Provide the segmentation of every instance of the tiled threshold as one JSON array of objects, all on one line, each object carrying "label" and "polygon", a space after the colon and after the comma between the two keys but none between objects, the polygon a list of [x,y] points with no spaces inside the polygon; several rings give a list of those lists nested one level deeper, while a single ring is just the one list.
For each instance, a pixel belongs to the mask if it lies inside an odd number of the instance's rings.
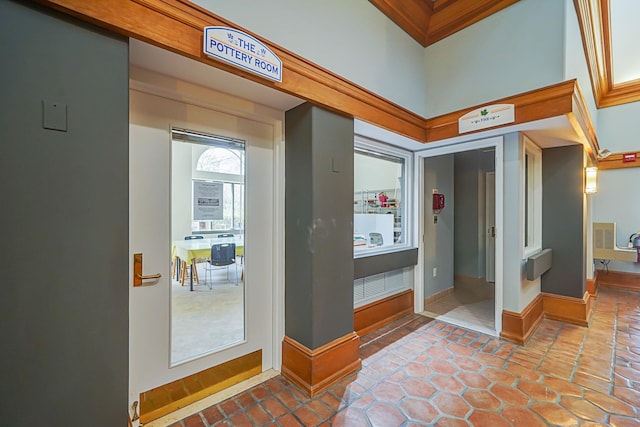
[{"label": "tiled threshold", "polygon": [[244,426],[519,426],[639,426],[640,388],[640,292],[617,289],[600,288],[590,328],[545,319],[525,346],[520,346],[500,339],[418,315],[407,316],[361,338],[362,369],[311,400],[279,374],[216,403],[203,403],[200,410],[175,422],[166,420],[164,425],[175,427]]}]

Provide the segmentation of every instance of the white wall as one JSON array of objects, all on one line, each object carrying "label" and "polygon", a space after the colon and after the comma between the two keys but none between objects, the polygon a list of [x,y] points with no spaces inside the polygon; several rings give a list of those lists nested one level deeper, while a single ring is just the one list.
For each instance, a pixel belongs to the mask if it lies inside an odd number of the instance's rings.
[{"label": "white wall", "polygon": [[425,52],[427,118],[560,82],[564,79],[564,2],[556,0],[522,0],[455,34],[428,47]]},{"label": "white wall", "polygon": [[[615,222],[617,226],[617,245],[625,245],[631,234],[640,231],[640,200],[639,193],[635,185],[640,179],[640,168],[629,168],[616,170],[601,170],[598,174],[598,193],[591,196],[593,205],[592,214],[594,222]],[[640,102],[635,102],[599,110],[599,120],[598,135],[600,146],[616,153],[640,151],[640,124],[638,120],[640,113]],[[613,262],[608,266],[611,270],[640,273],[640,264],[636,263]],[[601,264],[597,263],[595,268],[602,268]]]},{"label": "white wall", "polygon": [[[356,152],[354,159],[354,167],[357,173],[354,176],[354,192],[363,191],[388,190],[398,188],[398,196],[401,196],[401,188],[399,178],[402,174],[402,164],[383,160],[364,155],[360,155]],[[395,197],[393,193],[386,193],[391,198]]]},{"label": "white wall", "polygon": [[301,56],[422,116],[426,115],[424,98],[425,86],[423,67],[423,47],[408,35],[366,0],[330,0],[316,1],[282,0],[257,1],[253,0],[194,0],[195,3],[232,22]]}]

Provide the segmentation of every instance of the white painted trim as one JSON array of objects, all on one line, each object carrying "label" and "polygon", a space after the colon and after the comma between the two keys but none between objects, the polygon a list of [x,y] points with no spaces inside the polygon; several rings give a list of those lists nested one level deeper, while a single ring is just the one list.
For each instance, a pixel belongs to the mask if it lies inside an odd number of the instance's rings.
[{"label": "white painted trim", "polygon": [[[498,336],[502,328],[503,293],[504,233],[504,216],[503,212],[504,206],[504,185],[503,181],[504,155],[504,139],[502,135],[493,137],[450,145],[436,147],[415,153],[416,157],[416,167],[420,175],[417,187],[421,188],[424,180],[424,162],[425,158],[485,148],[495,148],[496,195],[495,199],[496,205],[496,259],[495,304],[495,331],[493,335]],[[424,295],[424,243],[422,238],[418,239],[419,246],[417,271],[421,276],[415,280],[416,287],[413,291],[417,301],[419,294]],[[418,215],[420,222],[417,226],[421,237],[424,232],[424,195],[418,194],[416,208],[420,210]],[[473,328],[468,325],[464,326],[487,334],[486,328]],[[423,304],[416,301],[414,305],[417,310]]]},{"label": "white painted trim", "polygon": [[280,370],[282,361],[282,343],[285,333],[285,150],[284,127],[284,113],[282,120],[274,125],[274,210],[273,273],[273,336],[272,353],[273,369]]},{"label": "white painted trim", "polygon": [[418,250],[417,264],[414,269],[414,309],[416,313],[424,311],[424,219],[425,215],[424,210],[424,157],[416,155],[414,158],[414,170],[416,179],[414,179],[414,196],[413,215],[415,227],[413,229],[414,240],[417,244]]}]

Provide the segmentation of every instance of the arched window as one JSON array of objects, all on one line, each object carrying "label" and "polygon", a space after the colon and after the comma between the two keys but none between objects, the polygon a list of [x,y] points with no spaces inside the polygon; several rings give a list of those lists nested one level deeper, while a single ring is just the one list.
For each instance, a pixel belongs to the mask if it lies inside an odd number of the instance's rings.
[{"label": "arched window", "polygon": [[202,153],[198,159],[196,167],[196,170],[200,171],[224,173],[238,175],[244,175],[244,152],[245,151],[219,147],[211,147]]}]

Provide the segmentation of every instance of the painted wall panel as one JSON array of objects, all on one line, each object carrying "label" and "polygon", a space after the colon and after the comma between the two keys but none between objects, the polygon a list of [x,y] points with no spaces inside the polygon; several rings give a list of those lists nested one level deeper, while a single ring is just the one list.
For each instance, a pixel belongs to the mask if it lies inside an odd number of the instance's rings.
[{"label": "painted wall panel", "polygon": [[565,6],[563,1],[553,0],[522,0],[505,9],[425,49],[425,63],[427,118],[560,82],[564,79],[564,24]]},{"label": "painted wall panel", "polygon": [[299,55],[420,115],[426,115],[424,96],[425,86],[423,58],[424,48],[367,1],[326,0],[322,1],[273,0],[267,1],[241,0],[230,1],[222,0],[196,0],[195,3]]},{"label": "painted wall panel", "polygon": [[[426,297],[445,290],[453,286],[454,272],[454,222],[455,200],[453,196],[454,192],[454,154],[448,154],[424,159],[425,218],[424,231],[424,297]],[[437,217],[437,223],[434,223],[434,216],[432,212],[432,189],[438,189],[439,193],[444,194],[446,198],[445,207]],[[433,268],[437,269],[435,278]]]},{"label": "painted wall panel", "polygon": [[[0,423],[7,426],[66,425],[81,423],[107,427],[127,425],[129,327],[128,128],[128,44],[126,39],[110,35],[94,27],[36,6],[4,1],[0,3],[0,33],[3,56],[11,59],[0,68],[0,85],[3,101],[0,108],[0,193],[5,203],[0,224],[0,266],[6,286],[0,299],[0,346],[3,350],[0,366]],[[43,129],[43,100],[66,105],[66,131]]]}]

